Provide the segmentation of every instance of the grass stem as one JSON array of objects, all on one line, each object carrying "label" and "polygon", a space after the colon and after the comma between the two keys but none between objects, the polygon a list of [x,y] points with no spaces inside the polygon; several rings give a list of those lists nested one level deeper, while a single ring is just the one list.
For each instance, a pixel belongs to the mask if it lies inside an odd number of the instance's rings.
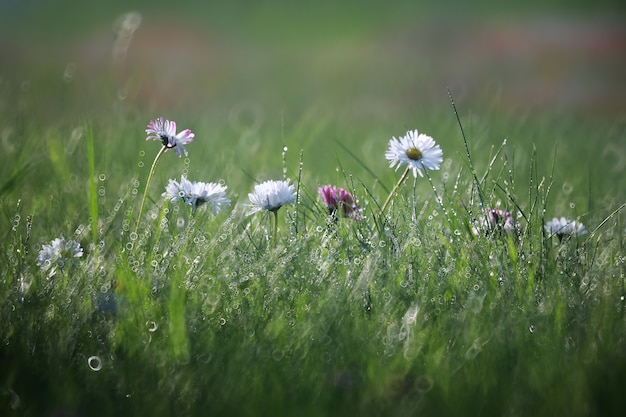
[{"label": "grass stem", "polygon": [[408,176],[408,175],[410,171],[410,166],[407,166],[406,170],[404,172],[397,183],[394,186],[382,207],[380,213],[380,217],[383,217],[385,212],[393,197],[397,192],[398,188],[402,185]]}]

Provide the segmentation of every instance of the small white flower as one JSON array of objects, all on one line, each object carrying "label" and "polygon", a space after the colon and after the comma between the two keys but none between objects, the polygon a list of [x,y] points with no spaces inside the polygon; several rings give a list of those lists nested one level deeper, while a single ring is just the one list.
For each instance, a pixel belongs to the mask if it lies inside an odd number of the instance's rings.
[{"label": "small white flower", "polygon": [[281,180],[269,180],[262,183],[255,185],[253,192],[248,194],[251,204],[251,208],[246,215],[251,215],[263,210],[272,211],[274,212],[284,205],[294,202],[296,197],[294,185],[290,184],[289,180],[279,181]]},{"label": "small white flower", "polygon": [[547,233],[549,233],[550,237],[555,235],[561,239],[567,236],[578,236],[586,234],[586,230],[583,224],[575,220],[570,220],[564,217],[558,218],[555,217],[551,220],[545,224],[545,229]]},{"label": "small white flower", "polygon": [[204,204],[208,204],[211,208],[213,215],[217,215],[218,211],[226,209],[226,206],[230,205],[230,199],[225,197],[225,193],[227,186],[215,183],[193,182],[190,181],[183,175],[179,184],[176,180],[170,179],[162,196],[168,199],[173,203],[181,200],[186,204],[191,206],[192,211]]},{"label": "small white flower", "polygon": [[44,272],[49,271],[48,276],[51,277],[56,274],[57,268],[63,270],[66,264],[76,258],[83,256],[83,250],[79,243],[73,240],[66,240],[62,237],[54,239],[48,246],[44,244],[37,257],[37,264]]},{"label": "small white flower", "polygon": [[209,205],[214,216],[221,210],[225,210],[226,206],[230,205],[230,200],[224,196],[227,186],[214,183],[193,182],[188,199],[185,203],[191,206],[193,210],[202,205],[207,204]]},{"label": "small white flower", "polygon": [[147,136],[146,140],[157,140],[161,141],[163,146],[169,149],[173,148],[178,156],[181,157],[181,148],[187,157],[188,153],[184,145],[193,141],[195,134],[188,129],[183,130],[176,134],[176,122],[174,121],[166,120],[161,117],[151,121],[147,126],[146,132]]},{"label": "small white flower", "polygon": [[168,199],[173,203],[177,202],[185,197],[185,192],[182,185],[187,180],[183,175],[180,183],[173,179],[169,179],[166,187],[166,191],[161,195]]},{"label": "small white flower", "polygon": [[416,130],[406,132],[406,135],[398,139],[394,137],[389,141],[389,148],[385,154],[386,159],[390,161],[390,168],[396,167],[396,171],[402,164],[408,164],[413,171],[414,178],[418,174],[423,177],[423,170],[438,170],[443,160],[443,153],[439,145],[436,144],[432,137],[420,133]]}]

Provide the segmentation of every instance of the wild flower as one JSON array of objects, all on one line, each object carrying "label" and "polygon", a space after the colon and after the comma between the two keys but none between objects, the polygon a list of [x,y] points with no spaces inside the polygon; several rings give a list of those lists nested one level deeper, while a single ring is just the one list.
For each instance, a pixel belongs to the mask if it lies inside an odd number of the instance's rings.
[{"label": "wild flower", "polygon": [[487,216],[488,226],[490,230],[496,231],[503,231],[508,233],[517,231],[517,226],[510,211],[506,211],[499,209],[487,209]]},{"label": "wild flower", "polygon": [[188,154],[185,145],[193,141],[195,134],[188,129],[185,129],[176,134],[176,122],[174,121],[166,120],[161,117],[160,118],[153,120],[147,125],[146,132],[147,136],[146,140],[160,140],[165,150],[173,148],[177,155],[181,158],[181,148],[187,157]]},{"label": "wild flower", "polygon": [[247,215],[251,215],[264,210],[272,212],[276,212],[284,205],[289,204],[294,202],[296,197],[294,185],[290,184],[289,180],[269,180],[255,185],[253,192],[248,195],[249,199],[251,203]]},{"label": "wild flower", "polygon": [[195,136],[188,128],[176,134],[176,122],[161,118],[150,121],[145,131],[148,136],[145,140],[160,140],[163,146],[157,154],[151,166],[148,176],[134,232],[136,234],[138,231],[147,196],[148,191],[154,172],[157,163],[162,154],[173,147],[180,159],[182,149],[187,157],[188,153],[184,145],[191,142]]},{"label": "wild flower", "polygon": [[330,185],[326,185],[318,188],[318,192],[322,199],[330,215],[336,218],[337,212],[340,208],[342,216],[352,218],[358,220],[360,217],[361,207],[356,205],[353,196],[346,190],[342,188]]},{"label": "wild flower", "polygon": [[436,144],[432,137],[420,133],[416,130],[407,131],[406,135],[398,139],[393,136],[389,142],[389,147],[385,154],[386,159],[390,161],[390,168],[396,167],[396,171],[401,166],[406,164],[408,166],[390,193],[381,209],[381,215],[383,215],[391,200],[395,195],[398,189],[406,179],[411,169],[416,179],[418,174],[423,178],[425,170],[438,170],[443,160],[443,153],[439,145]]},{"label": "wild flower", "polygon": [[193,213],[200,205],[208,204],[214,216],[219,212],[226,209],[226,206],[230,205],[230,199],[225,197],[225,193],[227,186],[212,182],[208,183],[200,182],[191,182],[183,175],[180,182],[170,179],[162,196],[168,199],[173,203],[182,200],[185,204],[190,206]]},{"label": "wild flower", "polygon": [[76,258],[83,257],[83,250],[79,243],[73,240],[67,240],[63,237],[54,239],[50,244],[44,244],[37,257],[37,264],[44,272],[48,271],[48,278],[56,275],[57,269],[62,270]]},{"label": "wild flower", "polygon": [[390,161],[390,168],[396,166],[396,170],[402,165],[406,164],[413,172],[415,178],[418,174],[423,177],[423,170],[438,170],[443,160],[443,153],[439,145],[436,144],[432,137],[423,134],[419,134],[417,130],[407,131],[406,135],[398,139],[393,136],[389,142],[389,147],[385,154],[386,159]]},{"label": "wild flower", "polygon": [[558,218],[556,217],[549,221],[545,225],[545,230],[549,235],[549,237],[556,236],[561,240],[566,237],[574,236],[578,236],[586,234],[587,232],[583,224],[578,221],[574,220],[570,220],[564,217]]}]

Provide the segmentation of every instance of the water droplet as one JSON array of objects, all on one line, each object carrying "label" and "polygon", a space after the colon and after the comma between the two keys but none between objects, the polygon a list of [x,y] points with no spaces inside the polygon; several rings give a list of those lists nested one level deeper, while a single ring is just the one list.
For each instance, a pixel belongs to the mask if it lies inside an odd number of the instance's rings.
[{"label": "water droplet", "polygon": [[272,352],[272,358],[277,361],[279,361],[283,359],[284,357],[284,351],[279,349],[277,349]]},{"label": "water droplet", "polygon": [[573,186],[567,182],[564,182],[562,186],[562,190],[565,195],[570,194],[573,190]]},{"label": "water droplet", "polygon": [[530,325],[529,330],[531,333],[534,333],[535,329],[534,325]]},{"label": "water droplet", "polygon": [[154,321],[147,321],[146,324],[147,327],[149,332],[155,332],[158,328],[158,324]]},{"label": "water droplet", "polygon": [[416,379],[414,384],[417,391],[418,392],[423,394],[424,393],[428,392],[433,388],[434,384],[434,382],[432,378],[428,376],[421,376]]},{"label": "water droplet", "polygon": [[87,361],[89,366],[92,371],[100,371],[102,368],[102,363],[101,359],[97,356],[90,356]]},{"label": "water droplet", "polygon": [[14,390],[11,389],[10,388],[6,394],[9,394],[11,398],[10,406],[12,410],[16,410],[20,407],[21,403],[20,398]]}]

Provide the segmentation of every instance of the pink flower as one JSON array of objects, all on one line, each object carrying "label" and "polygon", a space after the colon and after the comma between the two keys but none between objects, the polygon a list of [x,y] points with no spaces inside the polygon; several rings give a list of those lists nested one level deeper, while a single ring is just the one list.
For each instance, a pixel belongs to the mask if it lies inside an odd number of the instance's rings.
[{"label": "pink flower", "polygon": [[184,145],[192,142],[195,135],[188,129],[183,130],[177,134],[176,131],[176,122],[164,119],[162,117],[151,121],[147,126],[146,132],[147,136],[146,140],[160,140],[163,146],[168,149],[173,148],[178,156],[181,157],[181,148],[187,157],[188,153]]},{"label": "pink flower", "polygon": [[342,188],[330,185],[326,185],[318,188],[318,192],[322,198],[325,205],[330,215],[335,216],[340,207],[343,217],[349,217],[358,220],[362,209],[360,206],[356,206],[353,196],[349,192]]},{"label": "pink flower", "polygon": [[490,230],[502,230],[506,232],[512,232],[516,230],[516,226],[512,216],[511,212],[498,209],[488,209],[487,213],[487,217],[489,224]]}]

